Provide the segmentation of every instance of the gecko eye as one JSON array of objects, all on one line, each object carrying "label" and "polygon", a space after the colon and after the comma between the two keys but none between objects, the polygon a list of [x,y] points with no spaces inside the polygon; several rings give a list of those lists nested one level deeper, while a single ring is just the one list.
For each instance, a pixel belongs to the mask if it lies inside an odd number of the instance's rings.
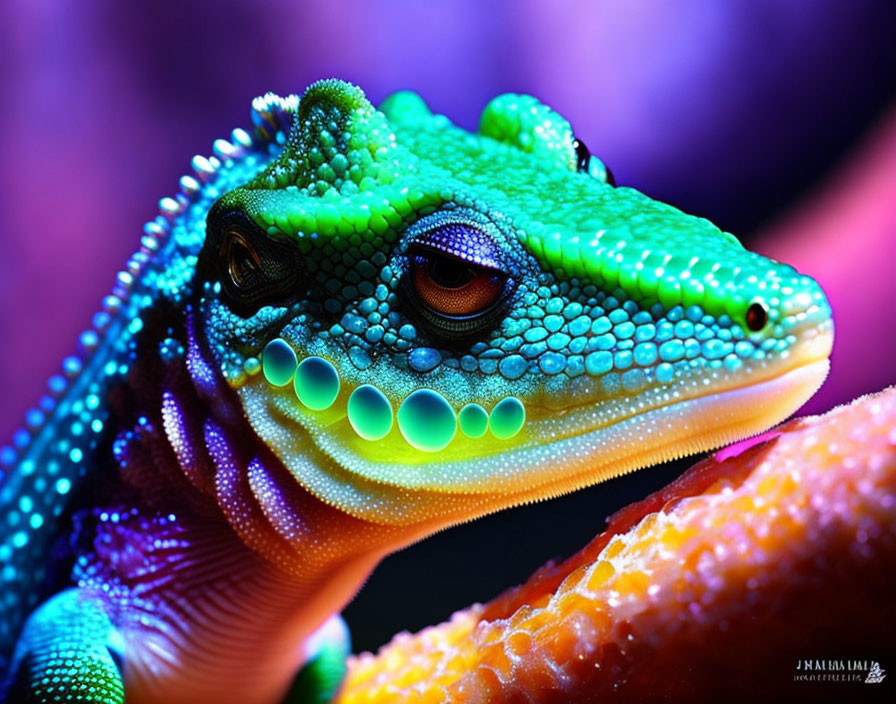
[{"label": "gecko eye", "polygon": [[609,168],[600,160],[592,156],[586,144],[578,138],[573,138],[573,145],[576,155],[576,166],[578,172],[585,173],[612,186],[616,186],[615,178]]},{"label": "gecko eye", "polygon": [[297,249],[292,243],[274,240],[250,222],[244,222],[244,218],[235,218],[218,229],[216,252],[217,256],[219,277],[224,295],[231,308],[242,315],[250,315],[264,305],[289,305],[305,292],[301,286],[304,279],[304,273]]},{"label": "gecko eye", "polygon": [[470,264],[462,260],[437,252],[420,252],[412,256],[410,263],[414,288],[421,301],[435,312],[450,316],[470,316],[484,311],[497,301],[504,288],[506,277],[496,271]]},{"label": "gecko eye", "polygon": [[252,279],[256,277],[261,267],[261,260],[244,233],[235,227],[231,227],[225,234],[221,247],[221,255],[225,262],[232,284],[239,288],[247,287]]},{"label": "gecko eye", "polygon": [[764,305],[758,302],[753,302],[748,308],[746,312],[745,319],[746,325],[749,330],[753,332],[759,332],[764,328],[768,321],[768,312]]},{"label": "gecko eye", "polygon": [[578,139],[573,139],[573,146],[575,150],[577,163],[577,171],[588,174],[591,156],[590,152],[586,144],[582,141]]},{"label": "gecko eye", "polygon": [[432,334],[443,341],[462,340],[485,333],[502,319],[510,296],[515,289],[515,282],[503,271],[501,252],[491,236],[471,225],[452,223],[426,231],[416,236],[409,246],[406,257],[407,271],[403,281],[403,287],[414,311],[428,326]]}]

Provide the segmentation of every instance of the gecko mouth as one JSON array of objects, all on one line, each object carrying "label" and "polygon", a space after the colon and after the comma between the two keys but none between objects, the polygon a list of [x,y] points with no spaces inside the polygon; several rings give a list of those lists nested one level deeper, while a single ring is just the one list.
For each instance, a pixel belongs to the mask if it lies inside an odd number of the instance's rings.
[{"label": "gecko mouth", "polygon": [[[601,430],[645,415],[688,404],[703,403],[710,404],[714,398],[721,398],[728,394],[745,393],[752,388],[761,388],[770,392],[777,380],[786,388],[791,373],[809,369],[821,369],[816,363],[825,362],[824,370],[810,396],[823,382],[826,376],[833,337],[830,325],[825,325],[809,334],[787,357],[759,366],[746,368],[743,372],[710,379],[699,373],[694,379],[676,387],[658,387],[638,396],[615,398],[596,404],[587,388],[596,382],[586,378],[579,394],[583,402],[568,404],[562,409],[554,408],[555,400],[545,395],[542,404],[533,407],[537,441],[550,442],[551,438],[579,436],[595,430]],[[782,417],[776,407],[759,404],[756,410],[769,419],[768,426],[780,420],[805,402],[806,398]],[[708,429],[716,423],[711,416],[700,418]],[[578,428],[581,432],[569,432]]]},{"label": "gecko mouth", "polygon": [[297,423],[293,402],[279,401],[249,385],[240,391],[254,427],[294,475],[308,489],[320,499],[362,519],[404,525],[432,520],[434,503],[440,507],[439,516],[447,524],[510,506],[563,494],[645,466],[713,448],[762,431],[796,411],[819,387],[827,374],[833,332],[824,328],[795,347],[788,357],[713,384],[709,391],[697,384],[674,393],[660,388],[642,397],[621,402],[583,403],[564,411],[537,408],[527,423],[524,441],[503,449],[496,443],[486,443],[492,454],[480,454],[473,463],[467,458],[415,454],[413,462],[402,457],[385,442],[373,460],[347,440],[344,413],[325,424]]}]

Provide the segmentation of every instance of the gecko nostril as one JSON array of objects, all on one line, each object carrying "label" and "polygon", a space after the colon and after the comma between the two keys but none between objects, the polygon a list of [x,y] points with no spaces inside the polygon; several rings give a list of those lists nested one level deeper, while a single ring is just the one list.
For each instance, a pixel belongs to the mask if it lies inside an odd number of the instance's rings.
[{"label": "gecko nostril", "polygon": [[749,330],[753,332],[759,332],[764,328],[768,321],[768,311],[764,305],[758,302],[754,302],[747,308],[745,319],[746,325]]}]

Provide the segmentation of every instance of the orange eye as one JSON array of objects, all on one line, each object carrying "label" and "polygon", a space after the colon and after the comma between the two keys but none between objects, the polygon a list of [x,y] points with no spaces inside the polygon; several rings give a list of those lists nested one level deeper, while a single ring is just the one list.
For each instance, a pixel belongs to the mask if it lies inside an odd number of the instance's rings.
[{"label": "orange eye", "polygon": [[411,276],[415,292],[421,301],[435,312],[446,316],[461,317],[473,316],[488,310],[500,297],[505,288],[506,278],[501,272],[434,251],[414,255],[411,259]]}]

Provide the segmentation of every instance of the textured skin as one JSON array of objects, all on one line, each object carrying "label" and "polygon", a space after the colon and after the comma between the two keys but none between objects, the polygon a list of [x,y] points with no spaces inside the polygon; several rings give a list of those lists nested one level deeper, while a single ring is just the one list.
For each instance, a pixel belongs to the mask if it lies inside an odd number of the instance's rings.
[{"label": "textured skin", "polygon": [[766,435],[762,444],[722,452],[700,463],[667,488],[614,515],[606,532],[565,563],[543,568],[526,583],[484,606],[476,606],[416,635],[401,635],[377,654],[354,658],[339,702],[486,702],[709,701],[804,700],[863,701],[884,693],[863,683],[868,664],[855,682],[794,682],[796,662],[817,657],[880,659],[885,670],[893,633],[892,588],[896,555],[896,387],[820,416],[792,421]]},{"label": "textured skin", "polygon": [[100,701],[110,704],[124,704],[124,689],[117,665],[111,654],[109,641],[113,631],[109,618],[96,604],[80,602],[76,590],[66,590],[42,605],[30,620],[22,639],[15,665],[18,676],[9,695],[10,701],[41,702],[70,699],[77,701]]},{"label": "textured skin", "polygon": [[[499,96],[486,107],[476,135],[457,129],[409,92],[393,95],[376,111],[357,87],[324,80],[299,97],[264,96],[253,103],[253,130],[215,142],[215,158],[196,157],[177,197],[166,199],[94,322],[9,447],[3,449],[0,652],[4,671],[16,640],[21,663],[40,648],[57,612],[42,607],[22,632],[24,618],[52,594],[74,584],[74,608],[107,616],[121,651],[128,701],[278,701],[290,687],[297,668],[314,656],[312,635],[346,603],[382,556],[446,526],[519,503],[553,496],[659,460],[694,452],[763,430],[792,412],[819,386],[826,372],[833,331],[828,304],[814,280],[743,249],[732,235],[630,189],[611,186],[604,165],[576,143],[566,120],[530,96]],[[85,653],[96,653],[96,638],[81,633]],[[74,698],[76,683],[47,700]]]},{"label": "textured skin", "polygon": [[[330,85],[318,84],[304,95],[296,128],[278,162],[247,186],[229,192],[216,206],[211,217],[234,211],[249,216],[275,239],[295,242],[304,256],[314,300],[299,310],[266,310],[245,322],[210,302],[213,342],[236,384],[253,428],[317,497],[365,520],[403,525],[424,523],[436,512],[461,520],[480,513],[506,506],[509,493],[517,502],[559,493],[644,464],[729,440],[745,433],[745,427],[707,443],[654,431],[645,439],[646,417],[637,427],[592,433],[630,415],[734,387],[780,375],[786,369],[826,357],[830,342],[830,310],[813,280],[743,249],[731,235],[627,188],[614,188],[576,169],[570,128],[563,118],[530,98],[498,97],[484,110],[481,131],[505,142],[468,134],[428,111],[417,96],[397,94],[377,113],[356,89],[343,89],[334,100]],[[440,453],[420,454],[396,431],[376,443],[357,441],[339,401],[325,414],[306,414],[288,386],[274,395],[260,374],[245,379],[244,364],[274,326],[301,358],[312,354],[331,360],[347,355],[352,364],[337,366],[345,388],[373,382],[396,406],[420,385],[438,390],[456,410],[473,401],[488,409],[510,394],[526,404],[527,425],[496,453],[460,435]],[[497,329],[470,344],[438,344],[420,320],[401,307],[401,281],[409,268],[402,258],[429,229],[475,222],[496,241],[491,256],[519,282],[511,305]],[[758,335],[745,331],[743,319],[749,302],[767,304],[770,322]],[[557,459],[578,456],[591,460],[558,476]],[[279,419],[285,414],[298,432],[283,433]],[[309,466],[309,440],[321,450]],[[558,422],[557,410],[571,411]]]}]

